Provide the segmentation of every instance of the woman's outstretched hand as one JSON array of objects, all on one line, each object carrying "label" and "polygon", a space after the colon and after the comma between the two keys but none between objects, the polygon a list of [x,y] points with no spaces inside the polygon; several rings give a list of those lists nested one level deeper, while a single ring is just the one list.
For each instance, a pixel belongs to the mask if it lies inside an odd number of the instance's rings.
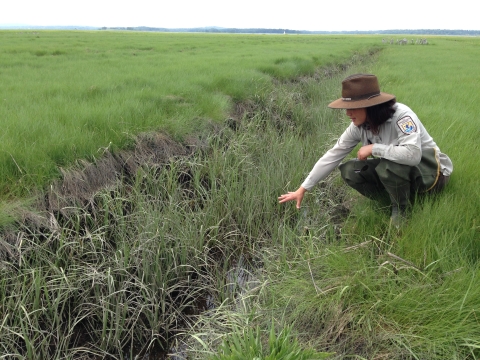
[{"label": "woman's outstretched hand", "polygon": [[302,187],[299,188],[299,189],[294,192],[289,192],[280,196],[279,197],[279,203],[282,203],[290,201],[296,201],[296,208],[300,210],[301,203],[303,199],[304,195],[307,190]]}]

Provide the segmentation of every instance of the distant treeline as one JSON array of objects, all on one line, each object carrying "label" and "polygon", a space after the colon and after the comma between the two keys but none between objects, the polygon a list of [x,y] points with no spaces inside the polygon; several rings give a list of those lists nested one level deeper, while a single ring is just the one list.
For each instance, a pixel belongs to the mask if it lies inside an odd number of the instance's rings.
[{"label": "distant treeline", "polygon": [[134,27],[107,27],[71,26],[43,26],[13,25],[11,26],[0,26],[0,29],[45,30],[108,30],[131,31],[169,32],[188,32],[211,33],[247,33],[270,34],[324,34],[328,35],[343,34],[347,35],[356,34],[402,35],[406,34],[417,35],[445,35],[468,36],[480,36],[480,30],[460,30],[438,29],[423,29],[411,30],[407,29],[385,30],[359,31],[312,31],[302,30],[280,29],[258,28],[250,28],[246,29],[238,28],[207,27],[189,28],[167,28],[142,26]]},{"label": "distant treeline", "polygon": [[162,28],[141,26],[139,27],[103,27],[99,30],[117,30],[140,31],[167,32],[191,32],[214,33],[250,33],[273,34],[358,34],[378,34],[393,35],[398,34],[427,35],[446,35],[469,36],[480,36],[480,30],[459,30],[437,29],[426,29],[410,30],[406,29],[388,30],[358,31],[311,31],[301,30],[279,29],[257,28],[251,28],[247,29],[235,28],[206,27],[194,28]]}]

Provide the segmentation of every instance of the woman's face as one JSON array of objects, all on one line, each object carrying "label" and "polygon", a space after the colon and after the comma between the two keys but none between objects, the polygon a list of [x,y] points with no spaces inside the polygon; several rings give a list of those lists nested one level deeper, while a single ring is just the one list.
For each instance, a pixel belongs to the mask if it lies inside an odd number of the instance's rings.
[{"label": "woman's face", "polygon": [[366,108],[359,108],[355,109],[346,109],[346,115],[350,118],[354,125],[358,127],[364,123],[365,123],[367,117]]}]

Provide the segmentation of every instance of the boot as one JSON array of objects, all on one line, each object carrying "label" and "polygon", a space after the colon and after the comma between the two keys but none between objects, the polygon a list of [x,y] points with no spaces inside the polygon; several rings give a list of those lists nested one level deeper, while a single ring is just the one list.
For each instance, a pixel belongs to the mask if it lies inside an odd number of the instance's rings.
[{"label": "boot", "polygon": [[403,223],[405,223],[406,219],[406,206],[399,205],[392,203],[391,210],[391,222],[397,229],[400,228]]}]

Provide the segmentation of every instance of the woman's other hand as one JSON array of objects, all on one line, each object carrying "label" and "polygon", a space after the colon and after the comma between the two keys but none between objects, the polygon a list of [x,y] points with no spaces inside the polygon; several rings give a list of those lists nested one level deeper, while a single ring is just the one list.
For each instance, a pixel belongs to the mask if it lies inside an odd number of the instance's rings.
[{"label": "woman's other hand", "polygon": [[366,160],[368,157],[372,155],[373,148],[373,144],[369,144],[371,145],[367,145],[363,146],[358,150],[357,155],[358,160]]}]

